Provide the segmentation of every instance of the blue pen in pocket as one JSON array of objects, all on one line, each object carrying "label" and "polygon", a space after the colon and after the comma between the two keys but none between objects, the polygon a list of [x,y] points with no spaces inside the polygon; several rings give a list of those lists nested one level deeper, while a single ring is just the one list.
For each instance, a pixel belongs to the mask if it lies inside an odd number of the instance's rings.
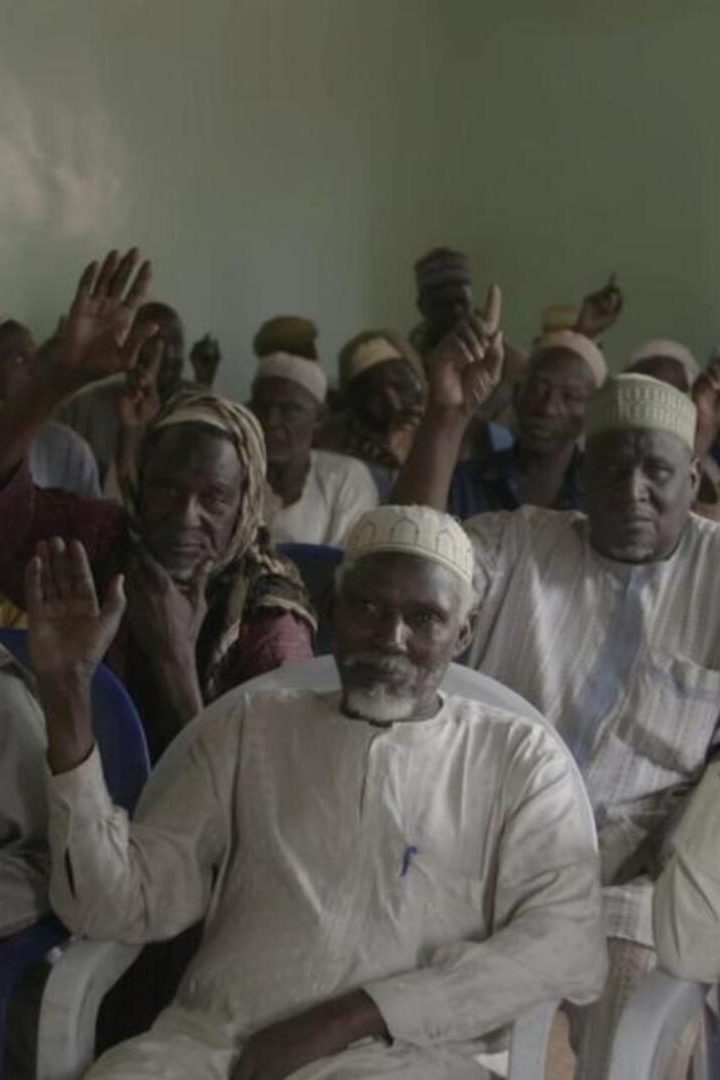
[{"label": "blue pen in pocket", "polygon": [[405,849],[403,855],[400,876],[402,877],[406,876],[413,856],[418,854],[418,848],[414,845],[408,845]]}]

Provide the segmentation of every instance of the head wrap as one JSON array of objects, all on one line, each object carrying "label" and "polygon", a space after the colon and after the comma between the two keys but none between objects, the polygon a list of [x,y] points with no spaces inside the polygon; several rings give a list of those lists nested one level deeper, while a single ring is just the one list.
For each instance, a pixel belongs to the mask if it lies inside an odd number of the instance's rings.
[{"label": "head wrap", "polygon": [[647,359],[660,358],[675,360],[681,365],[687,377],[690,388],[700,374],[700,366],[690,349],[677,341],[666,339],[656,339],[647,342],[638,348],[631,356],[629,368]]},{"label": "head wrap", "polygon": [[642,374],[623,374],[608,379],[604,387],[590,402],[586,423],[587,438],[607,432],[629,430],[645,430],[666,432],[678,437],[693,453],[697,415],[695,406],[690,397],[668,384]]},{"label": "head wrap", "polygon": [[346,386],[360,375],[379,363],[390,360],[397,359],[405,361],[415,374],[423,388],[425,384],[425,372],[420,357],[410,343],[395,332],[386,330],[369,330],[355,336],[342,347],[339,356],[340,385]]},{"label": "head wrap", "polygon": [[463,253],[447,248],[436,248],[422,256],[415,264],[415,273],[418,292],[449,283],[457,283],[467,285],[472,283],[469,257]]},{"label": "head wrap", "polygon": [[542,313],[542,336],[560,330],[572,330],[576,324],[580,313],[580,306],[571,304],[555,304],[545,308]]},{"label": "head wrap", "polygon": [[596,386],[601,388],[607,377],[607,367],[603,354],[594,341],[584,335],[571,330],[557,330],[543,336],[535,345],[531,359],[536,358],[549,350],[560,349],[569,351],[584,361],[590,371]]},{"label": "head wrap", "polygon": [[[204,390],[184,390],[173,397],[162,408],[149,429],[140,453],[140,474],[144,462],[152,452],[153,435],[172,426],[191,424],[208,426],[222,432],[232,443],[242,467],[244,484],[237,516],[228,545],[211,572],[207,596],[209,610],[204,624],[199,659],[205,699],[211,701],[221,687],[224,661],[236,641],[242,623],[258,609],[290,611],[315,626],[301,578],[294,565],[274,551],[262,522],[265,487],[266,454],[261,428],[252,413],[242,406]],[[130,495],[132,516],[137,517],[137,488]]]},{"label": "head wrap", "polygon": [[457,521],[448,515],[426,507],[414,506],[382,506],[363,515],[351,530],[345,541],[345,561],[351,563],[360,558],[382,552],[410,554],[442,565],[467,585],[472,587],[473,580],[474,558],[471,541]]},{"label": "head wrap", "polygon": [[325,402],[327,390],[327,377],[316,361],[307,359],[284,352],[277,352],[260,358],[256,369],[255,382],[264,378],[280,378],[289,380],[301,386],[321,404]]},{"label": "head wrap", "polygon": [[298,316],[276,316],[263,323],[253,341],[253,349],[257,357],[263,357],[280,351],[308,359],[317,359],[316,337],[318,332],[316,324],[311,320]]}]

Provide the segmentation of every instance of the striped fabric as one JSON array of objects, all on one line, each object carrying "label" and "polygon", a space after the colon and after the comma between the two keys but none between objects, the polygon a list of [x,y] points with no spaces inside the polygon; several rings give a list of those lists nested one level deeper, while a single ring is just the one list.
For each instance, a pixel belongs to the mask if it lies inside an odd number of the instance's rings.
[{"label": "striped fabric", "polygon": [[479,625],[470,654],[471,665],[501,681],[533,703],[563,735],[581,767],[596,814],[606,889],[607,930],[610,935],[651,945],[650,882],[660,850],[689,789],[697,782],[710,750],[720,736],[720,526],[691,515],[675,554],[665,561],[636,566],[614,562],[595,553],[589,544],[587,519],[582,514],[525,507],[513,513],[484,514],[464,523],[474,542],[482,600]]}]

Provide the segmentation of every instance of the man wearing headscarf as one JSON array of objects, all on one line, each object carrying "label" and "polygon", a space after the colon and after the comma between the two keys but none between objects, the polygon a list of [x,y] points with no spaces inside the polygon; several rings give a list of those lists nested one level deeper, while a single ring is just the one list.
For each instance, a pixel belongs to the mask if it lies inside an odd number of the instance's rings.
[{"label": "man wearing headscarf", "polygon": [[322,426],[315,443],[323,449],[356,457],[370,467],[381,495],[386,497],[398,469],[406,457],[421,415],[425,396],[425,376],[420,359],[410,344],[392,331],[371,329],[357,335],[344,345],[339,354],[339,364],[341,409]]},{"label": "man wearing headscarf", "polygon": [[253,675],[311,655],[312,621],[297,572],[271,550],[262,522],[266,462],[262,434],[250,411],[203,391],[184,391],[165,404],[151,425],[142,446],[131,513],[110,503],[82,499],[34,487],[24,459],[35,432],[68,393],[115,372],[131,368],[142,345],[154,334],[154,324],[131,324],[150,282],[150,265],[144,264],[124,294],[138,260],[135,251],[120,259],[112,252],[99,269],[94,263],[85,272],[62,333],[45,347],[41,376],[17,401],[13,413],[0,415],[0,518],[14,527],[0,532],[0,588],[15,604],[23,605],[23,565],[38,542],[55,535],[82,540],[101,588],[119,571],[126,575],[128,612],[110,658],[140,707],[153,756],[157,756],[178,731],[208,702]]},{"label": "man wearing headscarf", "polygon": [[28,568],[31,644],[47,719],[53,905],[73,932],[102,940],[153,941],[204,919],[204,936],[173,1001],[145,1034],[111,1050],[89,1071],[92,1080],[299,1077],[309,1080],[484,1080],[489,1074],[476,1059],[496,1033],[536,1004],[563,996],[581,1004],[597,997],[606,971],[595,841],[578,772],[560,739],[543,723],[441,689],[444,673],[471,637],[473,557],[471,544],[453,519],[423,508],[383,507],[362,517],[349,536],[336,594],[336,654],[341,690],[234,693],[183,731],[146,786],[132,823],[115,811],[105,786],[82,691],[65,693],[67,668],[92,672],[93,659],[104,652],[121,616],[122,598],[116,582],[82,639],[72,618],[77,601],[98,611],[92,577],[79,544],[53,562],[43,549]]},{"label": "man wearing headscarf", "polygon": [[[697,413],[692,399],[675,388],[645,375],[627,374],[609,379],[590,403],[586,425],[587,449],[583,470],[587,515],[526,507],[511,513],[483,514],[465,523],[477,560],[482,608],[468,662],[522,694],[541,711],[565,738],[583,773],[596,814],[605,889],[605,922],[610,941],[611,975],[603,1000],[584,1014],[574,1012],[572,1030],[584,1080],[606,1077],[614,1025],[633,986],[655,963],[651,917],[652,890],[673,824],[719,741],[720,660],[720,529],[691,513],[700,474],[695,448]],[[500,378],[502,353],[497,321],[492,327],[466,325],[460,337],[447,339],[434,360],[443,370],[394,496],[399,500],[445,506],[453,464],[467,418]]]},{"label": "man wearing headscarf", "polygon": [[252,386],[250,405],[263,430],[267,454],[268,499],[266,503],[266,520],[274,541],[341,546],[350,528],[362,513],[378,504],[377,490],[366,465],[350,456],[312,448],[313,438],[325,406],[327,379],[318,362],[278,351],[259,360]]}]

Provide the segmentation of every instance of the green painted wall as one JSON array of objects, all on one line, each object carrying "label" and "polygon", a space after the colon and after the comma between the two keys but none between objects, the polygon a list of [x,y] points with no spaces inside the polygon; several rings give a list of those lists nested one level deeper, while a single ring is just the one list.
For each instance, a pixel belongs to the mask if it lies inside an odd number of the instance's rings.
[{"label": "green painted wall", "polygon": [[718,3],[695,0],[607,0],[600,11],[570,0],[154,0],[0,0],[0,304],[45,332],[65,301],[74,271],[106,244],[140,243],[156,260],[156,293],[181,308],[191,336],[213,328],[226,348],[223,388],[239,393],[248,385],[250,336],[263,318],[280,311],[298,311],[318,318],[328,367],[340,342],[363,326],[387,322],[406,329],[414,320],[411,264],[415,255],[435,242],[465,245],[473,255],[479,283],[496,277],[505,287],[507,330],[520,341],[533,334],[542,304],[573,298],[616,269],[628,293],[628,313],[611,342],[611,359],[647,335],[677,335],[704,353],[720,334],[718,288],[720,136],[717,131],[715,57],[720,24]]}]

